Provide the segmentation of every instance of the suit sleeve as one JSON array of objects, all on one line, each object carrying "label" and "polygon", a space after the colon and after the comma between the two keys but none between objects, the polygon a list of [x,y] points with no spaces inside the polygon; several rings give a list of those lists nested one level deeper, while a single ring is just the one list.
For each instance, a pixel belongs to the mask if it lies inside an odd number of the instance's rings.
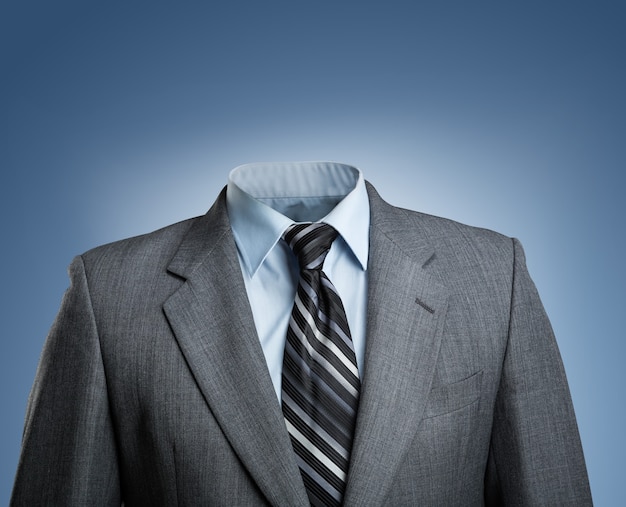
[{"label": "suit sleeve", "polygon": [[93,312],[82,257],[77,257],[70,267],[71,284],[64,297],[61,308],[45,344],[28,404],[21,453],[11,501],[11,506],[55,505],[74,506],[95,505],[120,505],[120,487],[115,442],[108,402],[106,381],[99,340]]},{"label": "suit sleeve", "polygon": [[514,265],[508,342],[495,407],[490,450],[486,478],[486,496],[488,505],[526,506],[531,505],[592,505],[591,497],[582,449],[565,373],[552,329],[534,285],[528,273],[522,248],[518,240],[514,240]]}]

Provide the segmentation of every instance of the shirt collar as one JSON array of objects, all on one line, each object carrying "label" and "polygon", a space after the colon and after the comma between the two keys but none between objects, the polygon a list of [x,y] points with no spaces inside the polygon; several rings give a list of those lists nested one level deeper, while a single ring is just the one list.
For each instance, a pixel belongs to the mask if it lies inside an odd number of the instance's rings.
[{"label": "shirt collar", "polygon": [[227,204],[230,222],[238,249],[248,273],[253,276],[268,254],[279,240],[287,227],[295,222],[323,222],[333,226],[339,233],[359,262],[363,270],[367,268],[369,240],[369,202],[362,173],[356,168],[348,165],[332,162],[289,162],[285,163],[258,163],[239,166],[231,171],[227,188]]}]

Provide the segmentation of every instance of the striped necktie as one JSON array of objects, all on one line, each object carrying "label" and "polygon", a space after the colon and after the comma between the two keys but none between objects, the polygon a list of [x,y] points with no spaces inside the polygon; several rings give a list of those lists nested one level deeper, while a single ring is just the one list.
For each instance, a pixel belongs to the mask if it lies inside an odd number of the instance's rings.
[{"label": "striped necktie", "polygon": [[322,270],[324,261],[332,243],[339,233],[330,225],[318,223],[304,223],[291,225],[282,236],[298,258],[300,274],[294,305],[289,323],[283,363],[282,386],[282,407],[284,416],[311,505],[316,506],[341,505],[346,482],[358,403],[360,383],[352,341],[343,305],[333,285]]}]

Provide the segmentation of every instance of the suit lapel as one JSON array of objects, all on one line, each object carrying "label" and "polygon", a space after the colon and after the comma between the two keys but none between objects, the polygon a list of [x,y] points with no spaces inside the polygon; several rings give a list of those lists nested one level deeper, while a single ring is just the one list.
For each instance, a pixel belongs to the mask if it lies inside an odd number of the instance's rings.
[{"label": "suit lapel", "polygon": [[[213,414],[247,470],[272,505],[306,506],[308,501],[255,329],[222,194],[209,212],[194,223],[168,269],[187,281],[165,303],[164,310],[184,355]],[[383,503],[407,449],[418,427],[427,399],[438,354],[447,303],[447,290],[428,274],[425,265],[435,255],[417,229],[407,230],[402,212],[388,205],[369,187],[371,212],[370,243],[368,274],[368,312],[366,353],[358,418],[344,505],[378,505]]]},{"label": "suit lapel", "polygon": [[212,412],[235,451],[268,500],[274,505],[309,505],[294,456],[279,404],[274,391],[254,325],[227,216],[224,192],[206,215],[194,223],[169,267],[170,271],[187,280],[165,303],[164,310],[190,368]]},{"label": "suit lapel", "polygon": [[406,451],[419,425],[426,403],[439,351],[444,320],[447,308],[447,290],[428,273],[424,266],[435,254],[416,227],[408,231],[405,216],[382,201],[369,186],[371,208],[370,255],[368,270],[368,311],[366,353],[358,418],[344,505],[379,505],[383,503]]}]

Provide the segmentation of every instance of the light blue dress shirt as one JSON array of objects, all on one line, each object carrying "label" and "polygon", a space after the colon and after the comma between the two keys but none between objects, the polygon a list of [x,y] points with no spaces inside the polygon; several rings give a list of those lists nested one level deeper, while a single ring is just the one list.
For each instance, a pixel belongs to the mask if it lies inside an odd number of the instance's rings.
[{"label": "light blue dress shirt", "polygon": [[264,163],[239,166],[231,171],[227,188],[227,208],[239,256],[239,260],[256,328],[276,393],[280,401],[283,353],[288,325],[299,277],[297,259],[281,236],[286,228],[294,222],[323,222],[333,226],[339,233],[326,258],[323,269],[336,288],[343,302],[354,345],[359,372],[363,369],[365,345],[367,297],[367,269],[369,241],[369,202],[363,177],[360,171],[352,166],[331,162],[299,162],[295,163]]}]

